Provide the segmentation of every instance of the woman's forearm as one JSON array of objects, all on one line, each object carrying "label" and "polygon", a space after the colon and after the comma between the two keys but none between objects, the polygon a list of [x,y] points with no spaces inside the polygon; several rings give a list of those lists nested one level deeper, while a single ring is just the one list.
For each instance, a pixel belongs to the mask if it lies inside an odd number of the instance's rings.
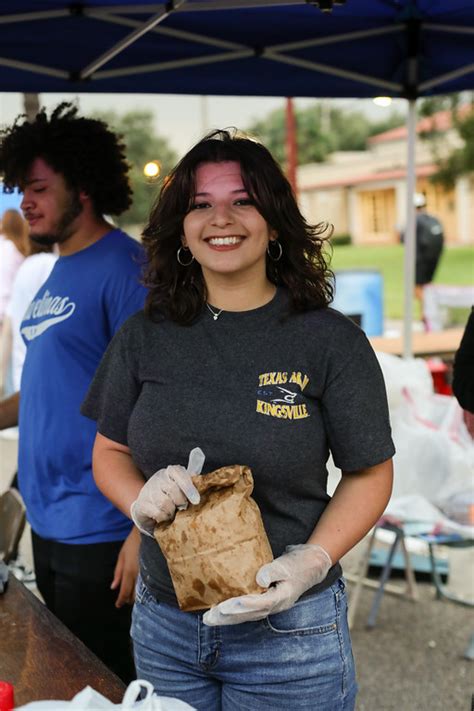
[{"label": "woman's forearm", "polygon": [[134,463],[127,447],[114,442],[98,433],[95,442],[93,452],[93,469],[94,479],[99,490],[118,508],[127,516],[130,517],[130,507],[137,497],[145,482],[144,477]]},{"label": "woman's forearm", "polygon": [[330,502],[318,522],[308,542],[321,545],[328,553],[334,563],[350,550],[367,534],[383,513],[390,498],[392,488],[393,470],[392,460],[388,460],[380,464],[358,472],[344,473]]}]

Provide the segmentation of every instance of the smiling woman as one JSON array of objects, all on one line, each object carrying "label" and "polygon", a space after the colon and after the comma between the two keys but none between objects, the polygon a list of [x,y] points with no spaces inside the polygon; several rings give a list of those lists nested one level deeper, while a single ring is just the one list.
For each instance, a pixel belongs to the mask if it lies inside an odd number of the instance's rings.
[{"label": "smiling woman", "polygon": [[[182,323],[191,323],[209,300],[214,307],[230,312],[254,308],[269,300],[278,285],[285,285],[289,290],[292,306],[296,311],[326,306],[332,298],[332,284],[325,254],[325,233],[329,231],[326,223],[308,225],[299,211],[290,186],[279,166],[265,147],[254,140],[224,131],[215,131],[189,151],[172,172],[151,213],[149,222],[144,231],[144,240],[149,256],[147,279],[150,291],[147,307],[149,315],[164,313]],[[191,256],[179,248],[190,247]],[[216,279],[219,283],[217,299],[215,293]]]},{"label": "smiling woman", "polygon": [[[219,163],[204,163],[198,166],[196,172],[196,189],[193,203],[183,222],[183,247],[189,249],[201,267],[207,289],[208,300],[219,309],[235,311],[244,310],[250,304],[251,308],[265,304],[275,294],[275,286],[266,279],[266,252],[270,241],[277,238],[274,230],[270,229],[265,220],[256,208],[243,183],[239,162],[226,161]],[[234,286],[239,285],[239,303],[235,302],[235,292],[226,300],[218,287],[223,278]]]},{"label": "smiling woman", "polygon": [[[339,559],[369,531],[384,509],[390,494],[393,450],[383,381],[378,362],[363,332],[342,315],[329,308],[333,284],[324,253],[324,224],[309,226],[300,213],[288,181],[266,147],[241,135],[217,130],[203,139],[180,161],[161,192],[144,233],[148,259],[146,280],[150,290],[144,312],[134,315],[117,334],[99,368],[83,406],[83,413],[97,421],[98,429],[94,451],[94,477],[100,490],[133,519],[142,533],[141,572],[131,629],[138,675],[152,682],[158,693],[182,699],[198,710],[218,711],[222,708],[295,709],[319,708],[349,711],[354,708],[356,685]],[[188,452],[198,446],[204,451],[207,472],[238,463],[252,468],[255,497],[275,559],[255,573],[261,594],[237,595],[205,611],[180,611],[165,557],[152,534],[156,525],[174,517],[177,509],[200,503]],[[326,491],[328,450],[344,475],[331,501]],[[224,574],[214,559],[216,581]],[[213,556],[207,544],[202,551]],[[220,531],[225,542],[229,531]]]}]

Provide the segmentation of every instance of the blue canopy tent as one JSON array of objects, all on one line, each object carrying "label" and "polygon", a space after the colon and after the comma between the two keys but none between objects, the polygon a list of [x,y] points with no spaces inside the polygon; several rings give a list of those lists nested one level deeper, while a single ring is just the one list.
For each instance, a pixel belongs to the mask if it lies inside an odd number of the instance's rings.
[{"label": "blue canopy tent", "polygon": [[41,92],[118,92],[319,97],[371,97],[381,94],[408,99],[407,216],[404,271],[405,279],[404,356],[412,353],[412,288],[414,280],[414,210],[412,204],[415,181],[415,103],[418,96],[474,89],[474,0],[306,0],[175,0],[170,2],[103,0],[68,2],[64,0],[2,0],[0,11],[0,91]]}]

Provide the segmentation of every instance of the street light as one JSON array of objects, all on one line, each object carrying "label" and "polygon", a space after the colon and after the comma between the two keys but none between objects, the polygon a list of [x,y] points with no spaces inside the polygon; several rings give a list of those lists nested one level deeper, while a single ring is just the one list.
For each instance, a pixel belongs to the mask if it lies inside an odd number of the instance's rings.
[{"label": "street light", "polygon": [[158,160],[154,160],[148,162],[144,165],[143,172],[146,178],[151,179],[149,180],[154,180],[159,177],[161,170],[161,165]]},{"label": "street light", "polygon": [[390,106],[392,102],[392,98],[387,96],[380,96],[373,98],[373,103],[378,106],[382,107],[386,107]]}]

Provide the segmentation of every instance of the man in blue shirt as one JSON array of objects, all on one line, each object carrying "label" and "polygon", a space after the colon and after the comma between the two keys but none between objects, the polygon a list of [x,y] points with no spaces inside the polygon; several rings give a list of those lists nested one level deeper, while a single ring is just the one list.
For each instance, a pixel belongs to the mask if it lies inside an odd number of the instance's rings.
[{"label": "man in blue shirt", "polygon": [[130,613],[138,567],[139,536],[128,519],[99,492],[92,477],[92,450],[96,425],[80,414],[80,405],[109,341],[126,318],[143,307],[146,289],[140,284],[142,246],[108,222],[104,215],[119,215],[132,203],[123,143],[102,121],[77,116],[77,109],[69,104],[60,104],[49,117],[43,109],[32,123],[18,121],[3,132],[0,154],[0,167],[6,186],[19,186],[23,192],[22,209],[29,224],[31,238],[41,244],[56,244],[60,255],[51,273],[27,309],[20,330],[28,349],[19,392],[0,403],[0,429],[19,424],[19,485],[32,529],[33,549],[37,585],[48,607],[126,682],[134,676],[129,637]]}]

